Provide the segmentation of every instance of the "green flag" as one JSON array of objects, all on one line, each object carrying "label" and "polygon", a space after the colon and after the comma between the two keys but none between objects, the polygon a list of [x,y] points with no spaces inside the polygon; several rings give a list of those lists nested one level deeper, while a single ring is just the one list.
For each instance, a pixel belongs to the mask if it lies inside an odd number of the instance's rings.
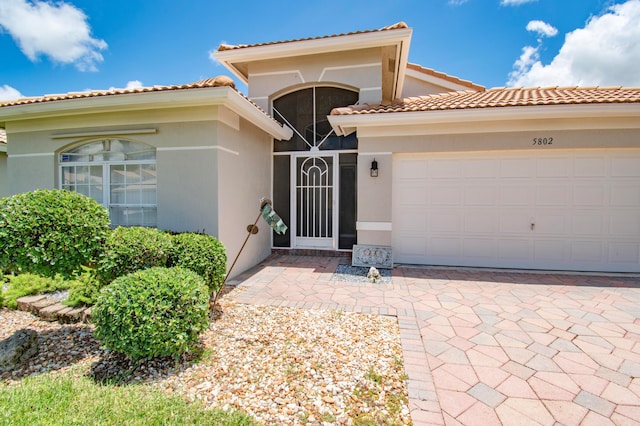
[{"label": "green flag", "polygon": [[285,233],[288,228],[277,214],[269,203],[264,203],[261,213],[263,218],[275,232],[281,235]]}]

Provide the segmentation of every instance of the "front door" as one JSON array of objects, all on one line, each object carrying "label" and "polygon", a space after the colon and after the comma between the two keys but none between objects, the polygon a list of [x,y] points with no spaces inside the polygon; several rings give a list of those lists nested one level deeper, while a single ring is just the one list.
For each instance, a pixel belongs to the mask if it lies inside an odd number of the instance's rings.
[{"label": "front door", "polygon": [[336,248],[335,238],[336,220],[335,212],[336,198],[335,154],[310,156],[305,155],[293,156],[292,164],[295,175],[295,190],[291,192],[294,198],[291,204],[295,210],[291,216],[296,222],[294,228],[296,229],[294,247],[301,248]]}]

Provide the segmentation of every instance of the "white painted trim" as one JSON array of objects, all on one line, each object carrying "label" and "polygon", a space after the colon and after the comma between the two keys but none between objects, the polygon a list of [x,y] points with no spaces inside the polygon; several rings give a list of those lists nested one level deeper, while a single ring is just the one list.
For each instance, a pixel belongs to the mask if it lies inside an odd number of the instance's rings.
[{"label": "white painted trim", "polygon": [[361,88],[359,90],[360,92],[367,91],[381,91],[382,89],[382,87],[380,85],[379,87],[375,87]]},{"label": "white painted trim", "polygon": [[54,157],[56,153],[32,153],[28,154],[9,154],[8,156],[11,158],[17,158],[38,157]]},{"label": "white painted trim", "polygon": [[119,135],[147,134],[152,134],[157,133],[158,130],[155,128],[149,128],[145,129],[125,129],[111,130],[88,132],[67,133],[61,134],[55,134],[50,137],[53,139],[76,138],[99,136],[106,136],[110,135],[114,136]]},{"label": "white painted trim", "polygon": [[448,89],[452,91],[467,90],[475,90],[467,86],[452,82],[448,80],[434,76],[430,75],[408,68],[407,68],[406,72],[406,76],[414,78],[424,82]]},{"label": "white painted trim", "polygon": [[275,138],[281,140],[289,140],[293,134],[290,128],[282,126],[248,99],[234,89],[227,86],[182,90],[173,90],[133,93],[72,99],[67,99],[57,102],[46,102],[11,106],[0,109],[0,122],[5,122],[54,117],[73,116],[97,113],[135,111],[152,109],[157,110],[184,107],[195,107],[223,105]]},{"label": "white painted trim", "polygon": [[343,66],[325,67],[321,73],[318,79],[318,81],[323,81],[324,76],[327,71],[331,71],[347,69],[367,68],[372,67],[381,67],[381,63],[369,63],[365,64],[347,65]]},{"label": "white painted trim", "polygon": [[393,153],[391,152],[358,152],[358,155],[361,156],[380,156],[393,155]]},{"label": "white painted trim", "polygon": [[217,146],[196,146],[174,147],[162,147],[155,149],[160,152],[169,151],[185,151],[206,150],[218,150],[229,153],[235,155],[240,155],[240,153],[236,151],[231,150],[227,148],[215,145]]},{"label": "white painted trim", "polygon": [[[494,131],[500,131],[500,124],[495,122],[512,122],[516,120],[542,120],[602,118],[631,118],[640,117],[640,104],[634,103],[627,104],[584,104],[527,106],[484,108],[461,110],[401,112],[366,114],[332,115],[328,116],[329,121],[338,136],[347,135],[357,130],[378,127],[374,130],[377,136],[398,135],[404,136],[429,134],[429,127],[438,124],[462,123],[468,125],[474,123],[478,125],[490,123]],[[585,120],[585,126],[576,128],[588,128],[593,123],[589,120]],[[522,121],[518,125],[525,128]]]},{"label": "white painted trim", "polygon": [[249,97],[249,99],[253,101],[258,100],[267,100],[270,98],[267,96],[258,96],[254,97]]},{"label": "white painted trim", "polygon": [[392,231],[392,222],[370,222],[356,221],[356,230],[361,231]]}]

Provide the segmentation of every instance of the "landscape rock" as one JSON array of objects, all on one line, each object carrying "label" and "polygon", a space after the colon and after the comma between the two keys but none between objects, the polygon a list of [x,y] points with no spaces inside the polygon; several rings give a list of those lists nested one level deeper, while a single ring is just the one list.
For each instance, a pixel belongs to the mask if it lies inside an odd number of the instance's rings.
[{"label": "landscape rock", "polygon": [[22,329],[15,332],[12,336],[0,341],[0,372],[8,372],[13,370],[32,357],[38,352],[37,332],[30,329]]}]

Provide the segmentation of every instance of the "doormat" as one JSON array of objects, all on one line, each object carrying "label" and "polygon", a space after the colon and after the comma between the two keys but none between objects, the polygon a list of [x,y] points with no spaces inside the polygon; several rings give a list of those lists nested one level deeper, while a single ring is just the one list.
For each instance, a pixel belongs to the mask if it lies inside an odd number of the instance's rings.
[{"label": "doormat", "polygon": [[[333,281],[360,283],[371,283],[370,279],[366,277],[370,268],[368,267],[354,266],[346,264],[339,264],[331,279]],[[391,270],[389,269],[378,269],[381,277],[376,284],[392,284]]]}]

